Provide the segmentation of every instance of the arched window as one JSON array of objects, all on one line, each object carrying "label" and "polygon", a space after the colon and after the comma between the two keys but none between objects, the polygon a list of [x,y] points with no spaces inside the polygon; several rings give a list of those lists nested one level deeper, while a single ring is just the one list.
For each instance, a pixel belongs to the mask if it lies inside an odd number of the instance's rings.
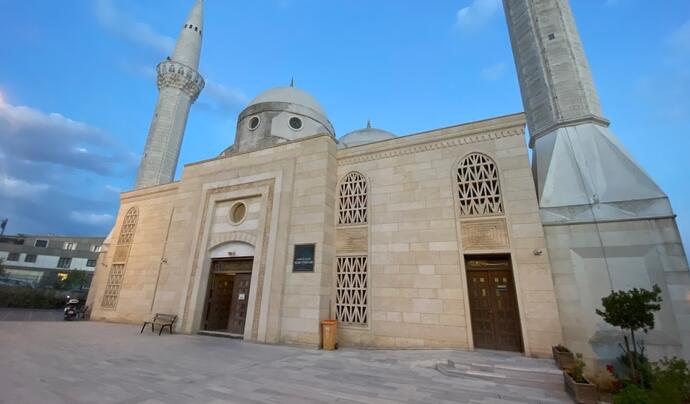
[{"label": "arched window", "polygon": [[130,246],[135,232],[138,220],[138,211],[135,207],[131,207],[127,212],[121,225],[120,232],[114,254],[102,301],[102,307],[114,309],[116,307],[126,268],[126,263],[129,253]]},{"label": "arched window", "polygon": [[350,172],[344,178],[341,183],[339,192],[338,221],[338,225],[357,224],[363,224],[367,223],[368,217],[367,211],[368,197],[368,187],[366,178],[361,174],[357,172]]},{"label": "arched window", "polygon": [[499,182],[498,169],[494,161],[489,157],[483,154],[477,153],[471,153],[461,160],[457,172],[457,178],[460,215],[466,216],[498,215],[504,213]]}]

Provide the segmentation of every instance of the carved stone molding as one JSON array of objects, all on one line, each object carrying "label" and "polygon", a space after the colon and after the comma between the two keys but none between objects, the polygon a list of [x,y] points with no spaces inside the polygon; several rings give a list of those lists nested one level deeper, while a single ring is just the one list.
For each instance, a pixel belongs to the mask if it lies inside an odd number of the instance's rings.
[{"label": "carved stone molding", "polygon": [[509,248],[509,240],[506,222],[504,218],[498,219],[482,219],[461,221],[461,228],[463,248],[467,250],[479,250],[502,249]]},{"label": "carved stone molding", "polygon": [[336,254],[349,254],[353,253],[366,254],[368,249],[368,227],[364,226],[365,227],[339,228],[336,231]]},{"label": "carved stone molding", "polygon": [[191,98],[193,103],[195,101],[205,85],[203,77],[194,69],[181,63],[170,60],[167,60],[160,63],[157,67],[157,84],[159,89],[166,87],[170,87],[179,89],[187,93]]},{"label": "carved stone molding", "polygon": [[394,157],[445,148],[499,139],[513,136],[524,135],[524,130],[521,128],[510,128],[508,129],[496,130],[482,133],[465,135],[452,139],[448,139],[409,146],[405,146],[388,150],[375,152],[344,158],[337,162],[341,165],[345,165]]}]

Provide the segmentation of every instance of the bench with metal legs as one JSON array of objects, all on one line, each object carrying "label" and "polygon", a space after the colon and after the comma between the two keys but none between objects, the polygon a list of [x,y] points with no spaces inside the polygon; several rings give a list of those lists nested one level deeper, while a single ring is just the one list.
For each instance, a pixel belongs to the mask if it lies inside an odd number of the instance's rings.
[{"label": "bench with metal legs", "polygon": [[148,321],[145,321],[141,329],[140,333],[142,333],[147,325],[150,324],[153,332],[155,332],[154,328],[157,324],[160,328],[159,331],[159,335],[161,335],[163,330],[167,327],[169,329],[169,333],[172,334],[173,332],[172,328],[176,320],[177,315],[168,314],[162,313],[156,313],[152,320]]}]

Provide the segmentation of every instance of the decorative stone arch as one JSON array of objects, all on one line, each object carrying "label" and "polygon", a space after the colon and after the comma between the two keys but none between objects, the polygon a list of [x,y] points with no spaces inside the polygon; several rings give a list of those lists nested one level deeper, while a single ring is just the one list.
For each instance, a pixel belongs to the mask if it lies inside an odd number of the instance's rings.
[{"label": "decorative stone arch", "polygon": [[233,257],[254,257],[255,253],[254,245],[241,241],[229,241],[215,246],[209,250],[209,258],[213,259]]},{"label": "decorative stone arch", "polygon": [[237,232],[226,233],[221,235],[215,235],[210,238],[208,252],[215,248],[223,244],[231,242],[243,242],[249,244],[255,248],[257,240],[256,236],[250,233],[242,232],[237,231]]}]

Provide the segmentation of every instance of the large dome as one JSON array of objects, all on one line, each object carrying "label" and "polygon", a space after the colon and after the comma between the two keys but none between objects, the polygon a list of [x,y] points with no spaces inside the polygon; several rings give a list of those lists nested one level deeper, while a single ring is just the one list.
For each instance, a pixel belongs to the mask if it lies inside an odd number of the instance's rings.
[{"label": "large dome", "polygon": [[339,139],[339,143],[344,147],[349,147],[396,138],[396,135],[388,131],[371,127],[371,123],[369,121],[366,128],[353,131],[343,136]]},{"label": "large dome", "polygon": [[263,92],[256,97],[249,103],[248,107],[262,103],[273,102],[281,102],[300,105],[311,109],[319,113],[324,117],[327,117],[326,113],[316,99],[308,93],[295,87],[289,86],[284,87],[274,87]]}]

